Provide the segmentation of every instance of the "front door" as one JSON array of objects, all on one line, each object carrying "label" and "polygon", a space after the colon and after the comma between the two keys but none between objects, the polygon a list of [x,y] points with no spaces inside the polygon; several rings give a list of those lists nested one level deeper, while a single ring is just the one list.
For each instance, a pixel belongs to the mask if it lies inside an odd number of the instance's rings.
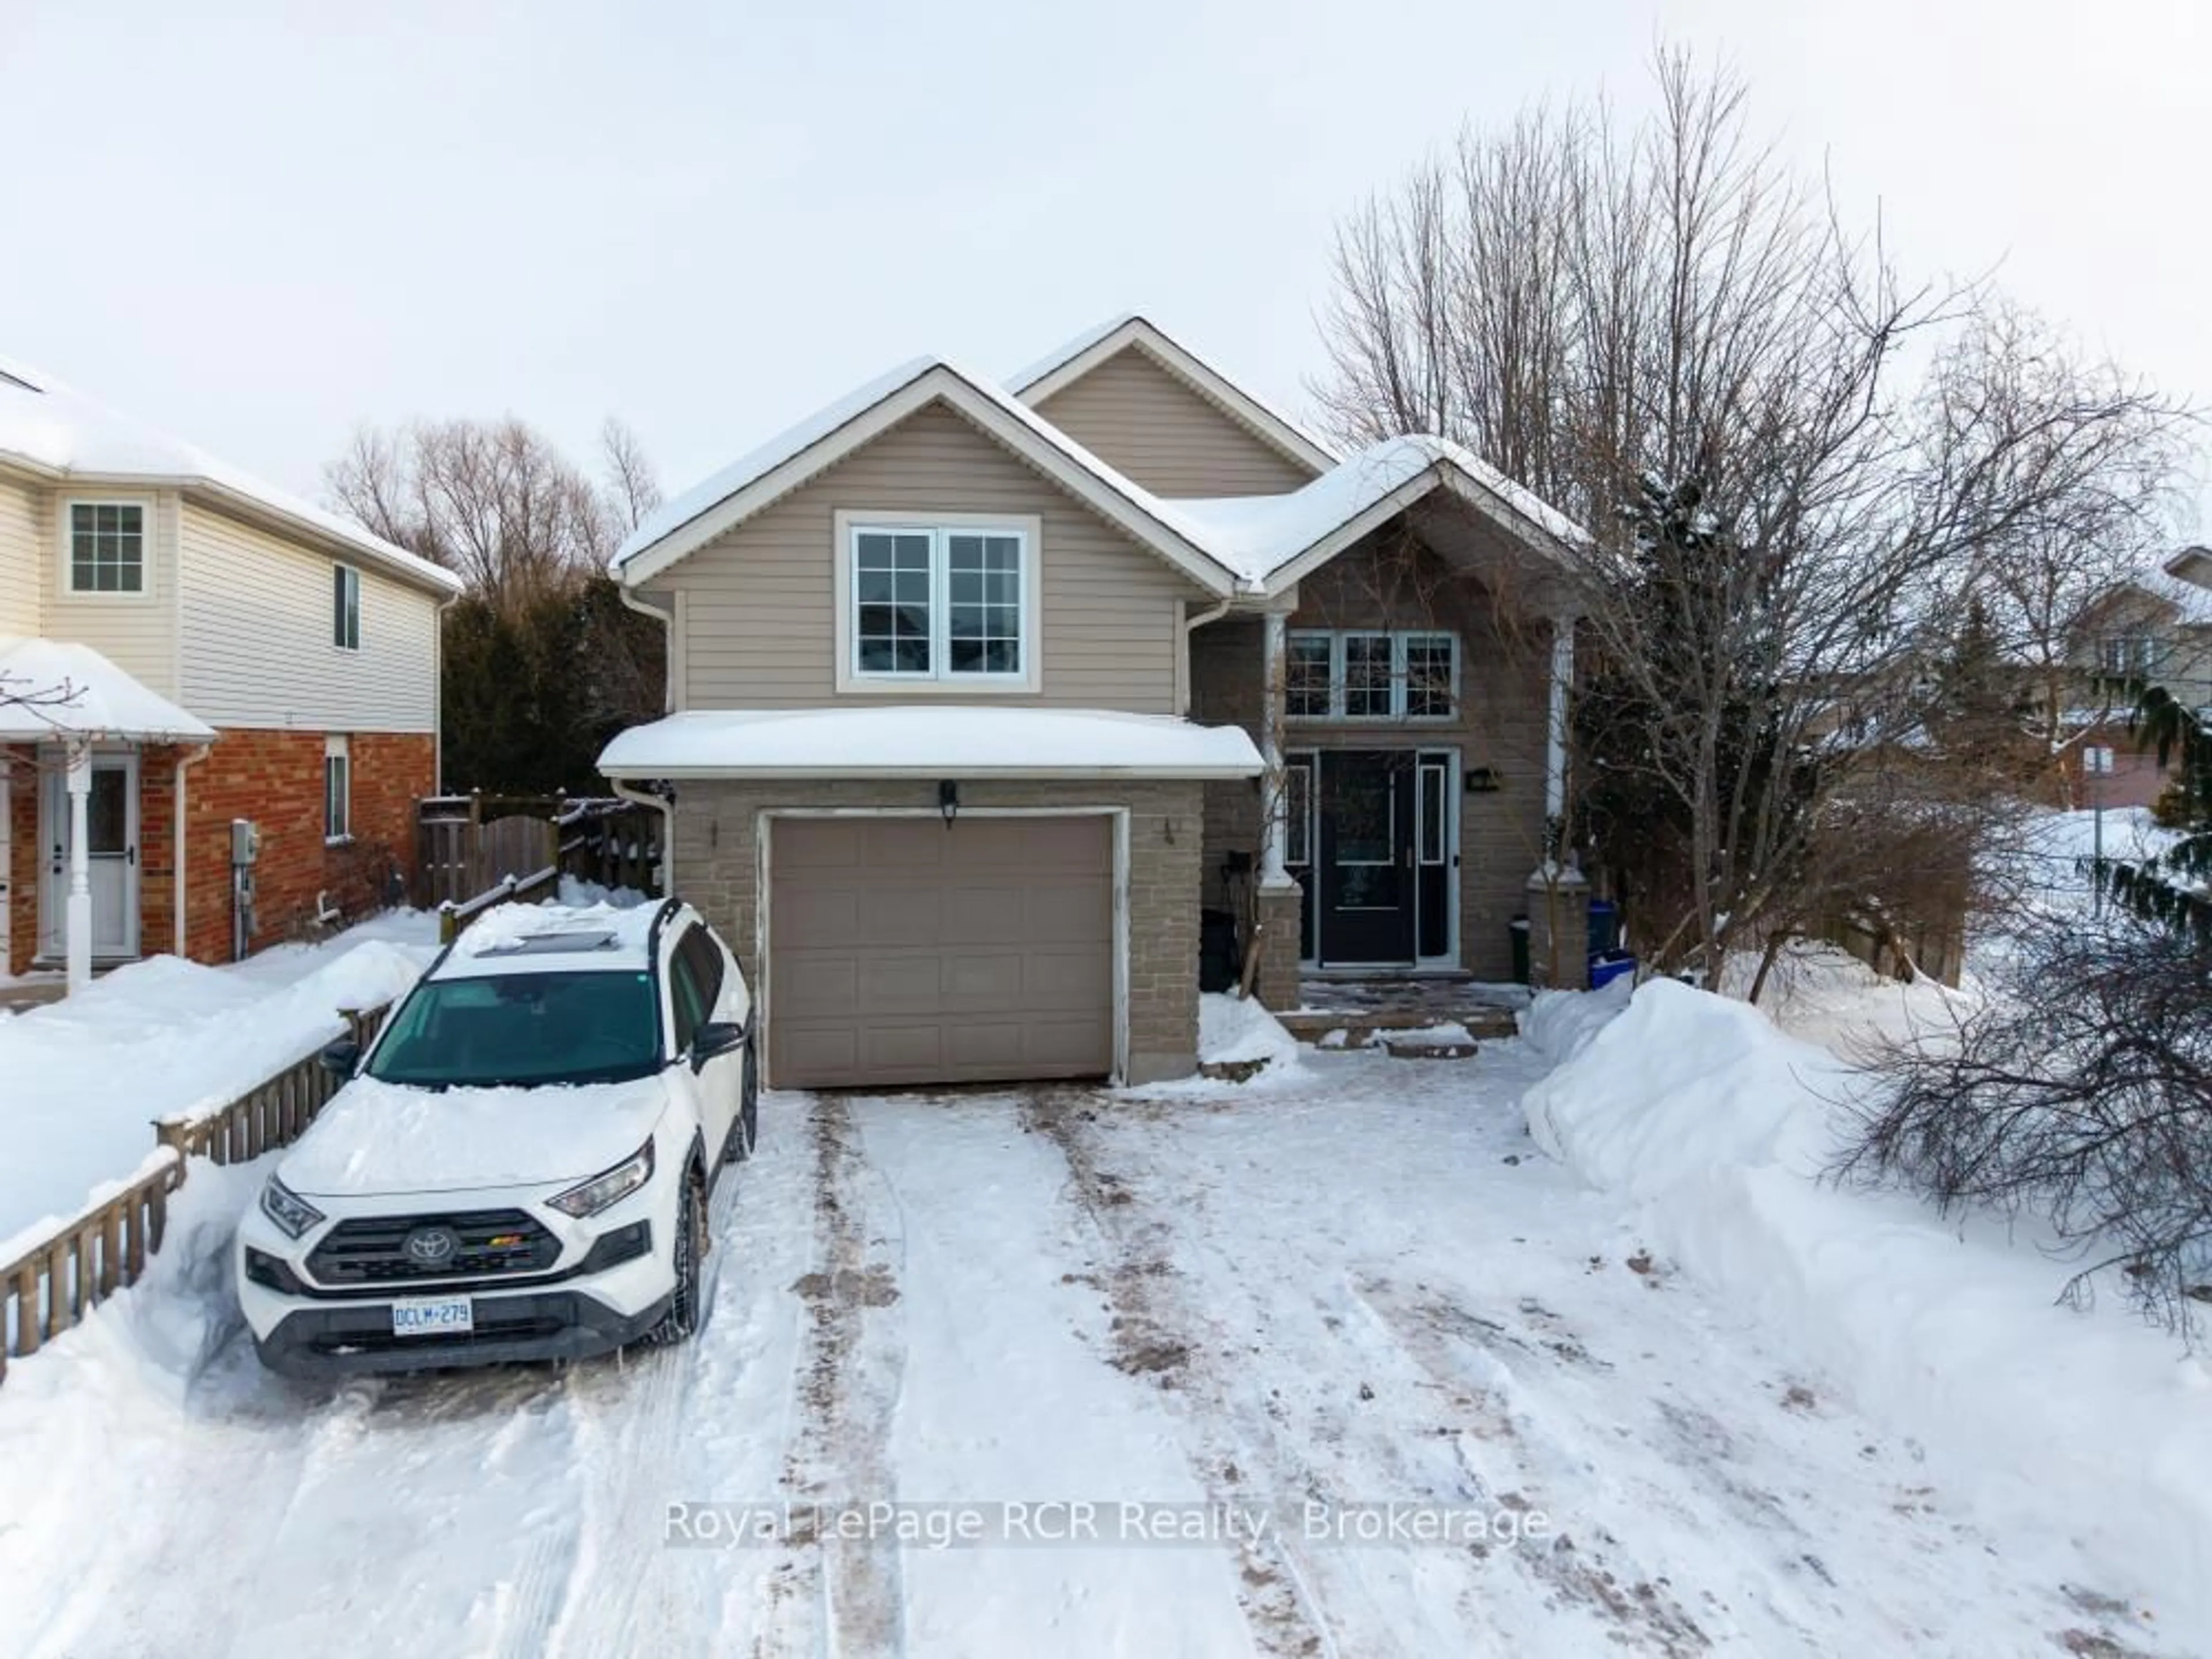
[{"label": "front door", "polygon": [[[91,763],[87,848],[92,915],[91,951],[95,959],[135,957],[139,946],[138,770],[136,753],[94,755]],[[56,761],[43,768],[40,904],[40,952],[57,959],[65,955],[70,842],[70,814],[65,769]]]},{"label": "front door", "polygon": [[1327,750],[1319,754],[1316,921],[1318,961],[1324,964],[1413,964],[1417,955],[1416,755],[1411,750]]}]

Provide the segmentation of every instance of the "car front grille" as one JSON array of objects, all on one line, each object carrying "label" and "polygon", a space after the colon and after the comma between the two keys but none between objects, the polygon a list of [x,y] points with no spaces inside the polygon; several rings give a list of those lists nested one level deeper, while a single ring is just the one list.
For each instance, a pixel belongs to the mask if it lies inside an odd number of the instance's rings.
[{"label": "car front grille", "polygon": [[560,1241],[530,1213],[517,1209],[357,1218],[340,1222],[316,1248],[307,1261],[314,1279],[329,1286],[396,1285],[421,1280],[495,1279],[548,1271],[560,1253]]}]

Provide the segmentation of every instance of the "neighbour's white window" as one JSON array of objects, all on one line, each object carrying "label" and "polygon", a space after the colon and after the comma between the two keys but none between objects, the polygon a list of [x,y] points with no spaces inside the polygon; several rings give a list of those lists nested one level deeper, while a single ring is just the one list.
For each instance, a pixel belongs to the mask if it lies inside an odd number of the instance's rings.
[{"label": "neighbour's white window", "polygon": [[2139,632],[2108,636],[2102,641],[2102,667],[2104,673],[2117,677],[2148,678],[2153,672],[2155,656],[2155,645],[2151,635]]},{"label": "neighbour's white window", "polygon": [[1034,550],[1029,532],[1012,526],[854,526],[849,542],[851,670],[854,678],[942,682],[1018,681],[1028,676],[1034,642],[1029,638]]},{"label": "neighbour's white window", "polygon": [[1449,633],[1365,630],[1295,630],[1289,637],[1285,707],[1288,718],[1308,720],[1436,721],[1453,719],[1457,712],[1457,635]]},{"label": "neighbour's white window", "polygon": [[140,502],[79,501],[69,503],[69,587],[76,593],[143,592],[145,581],[145,506]]},{"label": "neighbour's white window", "polygon": [[349,740],[345,735],[331,734],[325,737],[325,840],[331,842],[345,840],[350,837],[350,768]]},{"label": "neighbour's white window", "polygon": [[359,571],[350,566],[337,564],[333,566],[333,643],[339,648],[350,651],[360,648],[361,599]]}]

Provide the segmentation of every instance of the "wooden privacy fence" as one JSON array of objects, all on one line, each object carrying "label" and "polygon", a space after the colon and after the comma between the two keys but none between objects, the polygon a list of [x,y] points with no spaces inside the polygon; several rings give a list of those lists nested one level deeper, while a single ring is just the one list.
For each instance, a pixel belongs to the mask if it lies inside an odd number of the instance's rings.
[{"label": "wooden privacy fence", "polygon": [[509,878],[530,890],[567,874],[608,886],[653,891],[660,856],[661,813],[621,798],[503,797],[478,794],[426,799],[418,808],[418,861],[421,875],[420,901],[426,908],[470,903]]},{"label": "wooden privacy fence", "polygon": [[[133,1180],[112,1195],[90,1205],[11,1261],[0,1265],[0,1381],[4,1381],[9,1356],[25,1357],[83,1319],[97,1304],[137,1280],[164,1241],[169,1195],[185,1183],[190,1158],[201,1157],[220,1165],[249,1161],[296,1139],[341,1084],[321,1063],[322,1043],[224,1107],[155,1121],[156,1155]],[[390,1012],[388,1006],[364,1012],[343,1012],[355,1036],[364,1046],[374,1037]]]}]

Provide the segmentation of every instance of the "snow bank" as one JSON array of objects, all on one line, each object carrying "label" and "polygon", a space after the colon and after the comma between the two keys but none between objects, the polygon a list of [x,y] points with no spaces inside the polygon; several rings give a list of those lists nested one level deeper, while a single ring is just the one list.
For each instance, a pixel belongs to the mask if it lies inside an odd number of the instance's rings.
[{"label": "snow bank", "polygon": [[1634,981],[1624,977],[1593,992],[1544,991],[1534,995],[1528,1008],[1517,1015],[1520,1032],[1524,1042],[1547,1063],[1555,1066],[1580,1053],[1603,1027],[1627,1008]]},{"label": "snow bank", "polygon": [[1224,993],[1201,995],[1200,1014],[1200,1060],[1205,1064],[1229,1064],[1265,1060],[1272,1068],[1297,1066],[1299,1043],[1257,1000],[1238,998]]},{"label": "snow bank", "polygon": [[67,1391],[86,1370],[109,1375],[175,1405],[215,1354],[242,1326],[232,1274],[231,1250],[239,1219],[257,1195],[270,1164],[267,1159],[222,1167],[198,1158],[189,1161],[185,1182],[170,1199],[162,1246],[149,1260],[141,1280],[94,1308],[84,1321],[43,1349],[34,1361],[12,1365],[5,1390],[9,1408],[27,1407],[40,1390]]},{"label": "snow bank", "polygon": [[338,1010],[374,1006],[404,993],[435,952],[434,945],[403,941],[430,932],[428,918],[414,918],[410,929],[390,924],[363,937],[293,950],[233,969],[215,969],[167,956],[118,968],[73,997],[0,1021],[0,1127],[7,1131],[9,1154],[0,1160],[0,1260],[7,1260],[91,1198],[109,1193],[140,1165],[154,1146],[153,1121],[221,1107],[345,1031]]},{"label": "snow bank", "polygon": [[2075,1539],[2119,1577],[2148,1581],[2177,1612],[2212,1628],[2212,1589],[2203,1573],[2212,1544],[2212,1373],[2115,1305],[2081,1314],[2053,1304],[2073,1267],[1989,1224],[1953,1227],[1905,1194],[1838,1188],[1817,1179],[1834,1145],[1839,1104],[1869,1082],[1827,1051],[1782,1035],[1757,1010],[1663,980],[1644,984],[1616,1018],[1542,998],[1530,1014],[1531,1043],[1563,1058],[1522,1103],[1538,1144],[1595,1184],[1637,1201],[1641,1234],[1697,1278],[1724,1290],[1823,1364],[1867,1411],[1922,1443],[1930,1468],[1990,1514],[2056,1540]]},{"label": "snow bank", "polygon": [[562,908],[580,909],[602,906],[616,910],[628,910],[647,902],[650,896],[634,889],[610,886],[564,873],[559,878],[556,900]]}]

